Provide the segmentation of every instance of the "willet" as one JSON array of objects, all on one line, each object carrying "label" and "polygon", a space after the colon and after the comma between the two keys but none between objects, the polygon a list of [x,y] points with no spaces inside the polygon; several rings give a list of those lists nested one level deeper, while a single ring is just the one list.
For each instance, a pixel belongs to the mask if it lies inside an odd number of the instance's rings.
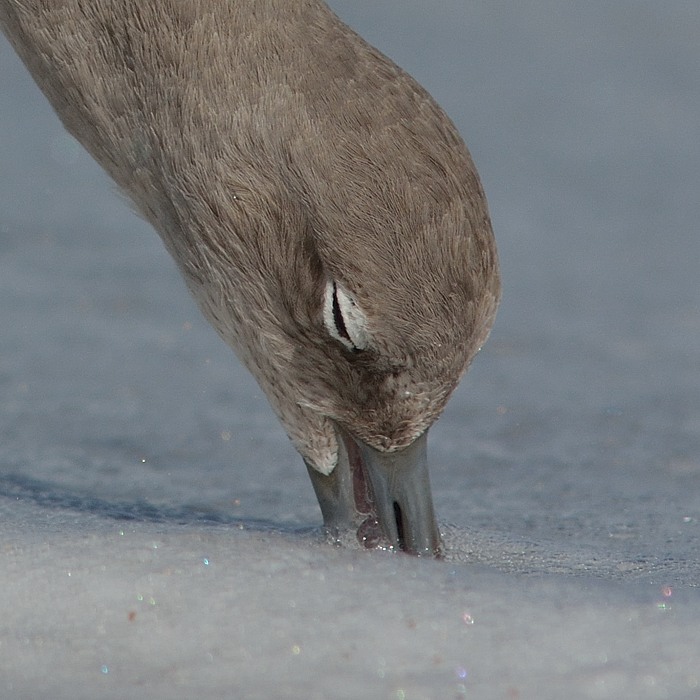
[{"label": "willet", "polygon": [[67,128],[103,166],[162,237],[204,314],[255,376],[307,466],[327,528],[336,535],[353,528],[368,546],[378,545],[419,554],[439,554],[441,544],[431,496],[426,457],[427,432],[490,331],[500,294],[497,257],[484,193],[468,152],[450,119],[412,78],[343,24],[321,0],[93,0],[0,0],[0,25]]}]

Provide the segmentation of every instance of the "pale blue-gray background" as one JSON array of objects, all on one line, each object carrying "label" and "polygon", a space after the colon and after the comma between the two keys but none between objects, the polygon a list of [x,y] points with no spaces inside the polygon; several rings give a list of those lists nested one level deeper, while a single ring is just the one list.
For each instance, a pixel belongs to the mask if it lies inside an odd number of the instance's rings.
[{"label": "pale blue-gray background", "polygon": [[[470,652],[485,669],[482,675],[447,669],[442,678],[438,661],[426,654],[425,667],[411,655],[429,643],[429,633],[412,632],[389,646],[385,660],[399,670],[377,672],[357,656],[345,682],[349,697],[684,697],[700,693],[700,6],[696,2],[332,2],[334,9],[364,36],[419,79],[447,110],[467,140],[487,191],[502,262],[504,298],[491,339],[431,434],[432,487],[450,547],[449,573],[468,587],[499,591],[488,633]],[[200,317],[155,233],[135,217],[91,159],[64,132],[5,41],[0,42],[0,511],[5,515],[7,605],[19,616],[18,626],[37,619],[22,601],[26,580],[52,580],[61,564],[55,557],[31,569],[43,547],[129,524],[135,542],[153,527],[181,555],[193,544],[180,536],[209,537],[259,576],[246,579],[245,591],[254,591],[289,559],[288,550],[337,578],[341,599],[355,599],[359,628],[331,623],[338,605],[328,603],[316,640],[331,632],[358,644],[376,639],[396,619],[372,603],[395,594],[417,615],[437,621],[429,628],[454,652],[441,604],[448,606],[447,569],[327,551],[302,530],[321,521],[304,469],[253,381]],[[55,697],[71,694],[59,676],[20,663],[20,649],[38,651],[14,626],[0,633],[3,676],[18,698],[43,682]],[[553,586],[557,612],[538,599],[537,645],[553,644],[545,661],[514,659],[506,639],[519,639],[510,622],[526,602],[531,577]],[[663,645],[654,623],[627,630],[606,613],[580,612],[592,585],[591,610],[604,610],[611,597],[636,605],[637,618],[685,595]],[[345,655],[305,668],[279,697],[346,697],[329,682],[343,674]],[[202,630],[210,635],[222,616],[247,615],[265,667],[275,663],[267,612],[220,601],[219,615],[201,618]],[[219,696],[232,680],[199,667],[162,687]],[[35,587],[58,651],[71,636],[70,625],[47,605],[58,593]],[[71,675],[90,683],[117,682],[82,653]],[[580,638],[552,644],[566,619],[594,620]],[[251,674],[237,697],[269,697],[267,673]],[[125,668],[142,667],[145,687],[165,693],[142,660],[111,650]],[[382,581],[347,584],[339,574],[346,566],[369,567]],[[384,566],[418,579],[426,590],[396,589]],[[97,545],[72,563],[86,570],[112,555]],[[83,613],[67,607],[87,631],[93,628],[91,614],[111,606],[108,596]],[[271,598],[281,605],[300,568],[282,577]],[[244,553],[236,550],[240,523],[253,537]],[[190,657],[199,645],[196,623],[186,626]],[[607,640],[619,639],[619,653],[594,654]],[[44,669],[62,660],[45,644]],[[285,601],[283,613],[292,637],[296,626]],[[430,591],[440,590],[447,603],[431,604]]]}]

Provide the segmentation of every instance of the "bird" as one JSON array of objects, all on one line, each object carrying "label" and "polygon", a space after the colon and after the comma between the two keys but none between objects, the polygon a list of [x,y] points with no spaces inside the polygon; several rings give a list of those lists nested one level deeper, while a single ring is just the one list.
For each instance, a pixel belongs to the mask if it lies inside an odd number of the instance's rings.
[{"label": "bird", "polygon": [[0,27],[66,128],[93,156],[159,234],[203,314],[256,379],[307,468],[328,534],[337,542],[348,532],[364,546],[430,557],[444,556],[431,490],[427,454],[427,434],[490,332],[501,295],[498,258],[486,197],[470,154],[451,119],[413,78],[351,29],[320,0],[0,0]]}]

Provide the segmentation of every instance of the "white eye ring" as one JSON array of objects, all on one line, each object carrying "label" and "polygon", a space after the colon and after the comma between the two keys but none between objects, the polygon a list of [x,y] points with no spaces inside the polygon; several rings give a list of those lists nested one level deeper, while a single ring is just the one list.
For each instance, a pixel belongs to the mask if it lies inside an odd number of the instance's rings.
[{"label": "white eye ring", "polygon": [[326,285],[324,296],[323,319],[327,330],[332,337],[342,343],[348,350],[355,351],[365,349],[369,343],[369,337],[366,317],[352,296],[333,280],[329,280]]}]

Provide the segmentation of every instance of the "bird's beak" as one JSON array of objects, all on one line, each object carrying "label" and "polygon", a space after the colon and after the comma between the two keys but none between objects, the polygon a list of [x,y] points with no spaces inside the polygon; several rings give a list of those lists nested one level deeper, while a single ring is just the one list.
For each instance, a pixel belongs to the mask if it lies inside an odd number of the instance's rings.
[{"label": "bird's beak", "polygon": [[382,452],[344,434],[337,466],[330,475],[324,476],[309,466],[309,471],[323,515],[325,526],[334,534],[355,526],[358,538],[368,546],[385,544],[394,549],[417,555],[439,556],[441,552],[440,536],[434,513],[427,462],[427,431],[409,446],[394,452]]},{"label": "bird's beak", "polygon": [[427,431],[407,447],[395,452],[381,452],[363,443],[358,443],[370,484],[378,519],[385,536],[395,548],[419,555],[436,555],[440,548],[440,538],[433,507],[427,460]]}]

